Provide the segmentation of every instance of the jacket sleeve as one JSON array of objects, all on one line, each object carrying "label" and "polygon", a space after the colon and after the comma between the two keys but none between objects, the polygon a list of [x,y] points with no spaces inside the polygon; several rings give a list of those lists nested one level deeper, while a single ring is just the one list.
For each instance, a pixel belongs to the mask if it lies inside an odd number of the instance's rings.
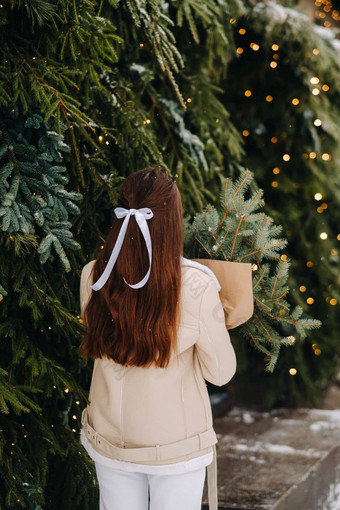
[{"label": "jacket sleeve", "polygon": [[206,288],[202,297],[199,313],[199,326],[200,330],[198,340],[195,346],[196,353],[204,379],[215,385],[220,386],[227,383],[233,376],[236,370],[236,358],[229,334],[225,326],[225,318],[224,313],[215,282],[211,281]]}]

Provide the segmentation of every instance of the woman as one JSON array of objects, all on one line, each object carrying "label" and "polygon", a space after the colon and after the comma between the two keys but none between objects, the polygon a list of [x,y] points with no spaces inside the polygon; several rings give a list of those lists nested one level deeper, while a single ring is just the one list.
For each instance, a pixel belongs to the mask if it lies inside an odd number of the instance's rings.
[{"label": "woman", "polygon": [[[95,358],[88,407],[83,411],[81,441],[95,463],[100,492],[100,510],[199,510],[201,505],[206,466],[213,466],[214,446],[217,440],[213,429],[210,403],[204,379],[219,386],[227,383],[234,374],[236,366],[235,356],[225,324],[223,311],[218,294],[219,284],[211,271],[203,266],[183,258],[182,206],[179,191],[173,179],[160,167],[139,170],[127,178],[121,188],[116,216],[104,245],[97,258],[83,268],[80,287],[81,307],[85,325],[85,334],[80,349],[82,356]],[[217,499],[210,490],[210,509],[217,509]]]}]

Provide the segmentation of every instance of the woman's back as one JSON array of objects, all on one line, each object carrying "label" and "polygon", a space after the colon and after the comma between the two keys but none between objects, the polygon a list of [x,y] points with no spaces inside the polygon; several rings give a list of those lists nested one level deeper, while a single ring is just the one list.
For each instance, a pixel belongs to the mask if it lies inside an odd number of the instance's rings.
[{"label": "woman's back", "polygon": [[[217,282],[203,269],[182,265],[182,282],[180,298],[180,309],[176,351],[172,352],[168,366],[164,369],[153,364],[148,367],[123,366],[107,358],[95,360],[89,398],[90,404],[87,410],[89,424],[102,436],[111,442],[125,448],[132,448],[166,444],[184,440],[211,430],[212,426],[211,410],[204,378],[217,385],[225,384],[235,372],[235,356],[224,322],[224,316],[218,294]],[[207,449],[202,449],[183,456],[163,459],[163,463],[176,462],[203,454]],[[81,298],[83,302],[87,300],[85,280],[92,263],[84,267],[81,283]]]}]

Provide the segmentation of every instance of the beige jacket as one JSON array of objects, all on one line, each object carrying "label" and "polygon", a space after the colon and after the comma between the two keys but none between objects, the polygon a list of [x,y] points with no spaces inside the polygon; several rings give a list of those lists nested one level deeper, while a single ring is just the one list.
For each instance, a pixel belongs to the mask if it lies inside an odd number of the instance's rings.
[{"label": "beige jacket", "polygon": [[[196,264],[196,267],[182,266],[182,283],[180,303],[180,319],[177,352],[173,352],[168,368],[150,367],[124,367],[107,358],[95,360],[89,394],[89,404],[83,412],[82,421],[84,432],[95,450],[104,456],[137,463],[159,465],[184,461],[207,453],[217,440],[213,429],[211,408],[205,380],[219,386],[228,382],[235,373],[236,365],[235,355],[225,323],[223,311],[218,292],[218,283],[212,272]],[[94,261],[84,267],[81,275],[80,296],[82,312],[89,298],[91,281],[89,277]]]}]

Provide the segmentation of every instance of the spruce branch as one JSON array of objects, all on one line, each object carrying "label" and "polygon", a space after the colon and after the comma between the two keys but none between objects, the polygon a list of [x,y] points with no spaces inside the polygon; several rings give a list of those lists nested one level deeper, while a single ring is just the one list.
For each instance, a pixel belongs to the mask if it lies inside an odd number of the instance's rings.
[{"label": "spruce branch", "polygon": [[303,339],[307,330],[320,327],[321,323],[317,320],[301,318],[302,309],[290,311],[290,306],[286,299],[289,289],[287,285],[289,261],[280,259],[279,253],[287,244],[286,240],[279,238],[281,227],[273,225],[272,219],[263,213],[259,213],[258,209],[263,207],[264,203],[261,190],[255,190],[248,199],[247,197],[253,178],[251,172],[243,171],[235,183],[229,178],[224,181],[220,197],[219,210],[209,204],[202,212],[196,215],[190,223],[186,221],[185,254],[191,258],[208,258],[239,262],[246,261],[252,264],[253,272],[254,316],[244,325],[240,326],[240,331],[252,342],[255,347],[266,355],[266,370],[270,372],[274,369],[280,350],[281,345],[292,345],[296,339],[291,335],[287,337],[283,335],[281,326],[284,322]]}]

